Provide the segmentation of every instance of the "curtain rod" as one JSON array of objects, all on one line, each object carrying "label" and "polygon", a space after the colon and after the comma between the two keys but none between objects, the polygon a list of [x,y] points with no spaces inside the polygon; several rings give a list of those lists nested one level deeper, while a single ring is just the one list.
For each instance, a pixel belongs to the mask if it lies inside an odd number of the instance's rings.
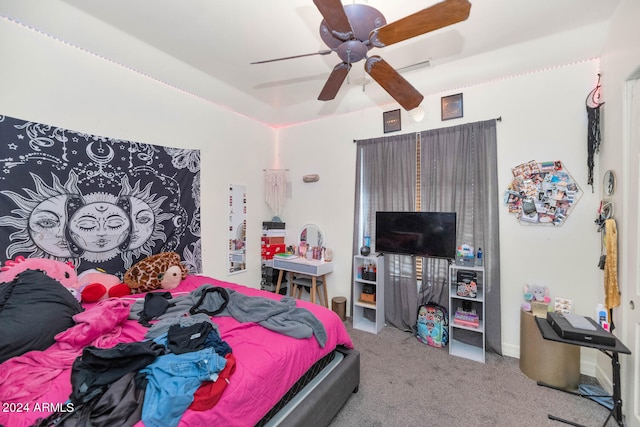
[{"label": "curtain rod", "polygon": [[[493,120],[497,120],[495,121],[500,122],[502,121],[502,118],[503,117],[499,116]],[[358,140],[354,139],[353,138],[353,143],[357,143]]]},{"label": "curtain rod", "polygon": [[275,168],[273,169],[263,169],[263,171],[279,171],[283,170],[285,171],[289,171],[288,167],[287,169],[279,169]]}]

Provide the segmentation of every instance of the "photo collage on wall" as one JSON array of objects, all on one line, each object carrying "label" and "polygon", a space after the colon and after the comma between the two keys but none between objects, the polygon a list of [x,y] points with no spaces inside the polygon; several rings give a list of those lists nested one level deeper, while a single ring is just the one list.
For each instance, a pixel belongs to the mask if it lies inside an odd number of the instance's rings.
[{"label": "photo collage on wall", "polygon": [[522,224],[554,225],[562,225],[583,193],[573,178],[560,161],[537,162],[533,160],[512,168],[513,179],[505,192],[504,199],[510,213],[514,214]]}]

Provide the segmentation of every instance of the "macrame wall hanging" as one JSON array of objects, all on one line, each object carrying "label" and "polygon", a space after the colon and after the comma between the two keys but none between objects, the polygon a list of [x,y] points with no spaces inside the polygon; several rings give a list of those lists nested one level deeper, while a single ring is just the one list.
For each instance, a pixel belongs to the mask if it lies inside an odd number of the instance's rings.
[{"label": "macrame wall hanging", "polygon": [[587,143],[588,151],[588,179],[587,184],[591,186],[593,191],[593,169],[595,164],[594,157],[597,152],[598,154],[601,141],[600,126],[600,107],[605,103],[600,101],[601,94],[600,75],[598,73],[598,81],[596,86],[588,95],[586,99],[586,107],[588,118],[588,139]]},{"label": "macrame wall hanging", "polygon": [[278,217],[281,213],[285,203],[286,195],[286,175],[287,169],[269,169],[264,171],[265,173],[264,179],[265,187],[265,201],[274,213],[275,217]]}]

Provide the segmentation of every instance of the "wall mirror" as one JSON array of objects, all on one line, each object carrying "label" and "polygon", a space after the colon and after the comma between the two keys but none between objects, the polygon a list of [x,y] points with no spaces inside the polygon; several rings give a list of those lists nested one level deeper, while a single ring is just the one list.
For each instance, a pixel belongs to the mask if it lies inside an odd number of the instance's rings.
[{"label": "wall mirror", "polygon": [[246,270],[246,185],[231,184],[229,188],[229,217],[228,238],[229,242],[228,253],[228,274],[235,274]]},{"label": "wall mirror", "polygon": [[604,195],[608,197],[613,195],[615,190],[616,182],[615,175],[613,171],[611,170],[607,170],[604,175],[603,183]]}]

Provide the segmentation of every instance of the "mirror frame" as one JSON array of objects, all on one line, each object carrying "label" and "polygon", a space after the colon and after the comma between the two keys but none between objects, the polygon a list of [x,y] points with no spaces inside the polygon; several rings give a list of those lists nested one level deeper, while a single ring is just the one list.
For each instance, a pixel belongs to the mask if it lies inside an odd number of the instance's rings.
[{"label": "mirror frame", "polygon": [[246,212],[247,190],[247,186],[240,184],[230,184],[228,198],[229,219],[228,230],[228,275],[240,273],[246,271],[246,228],[247,216]]}]

